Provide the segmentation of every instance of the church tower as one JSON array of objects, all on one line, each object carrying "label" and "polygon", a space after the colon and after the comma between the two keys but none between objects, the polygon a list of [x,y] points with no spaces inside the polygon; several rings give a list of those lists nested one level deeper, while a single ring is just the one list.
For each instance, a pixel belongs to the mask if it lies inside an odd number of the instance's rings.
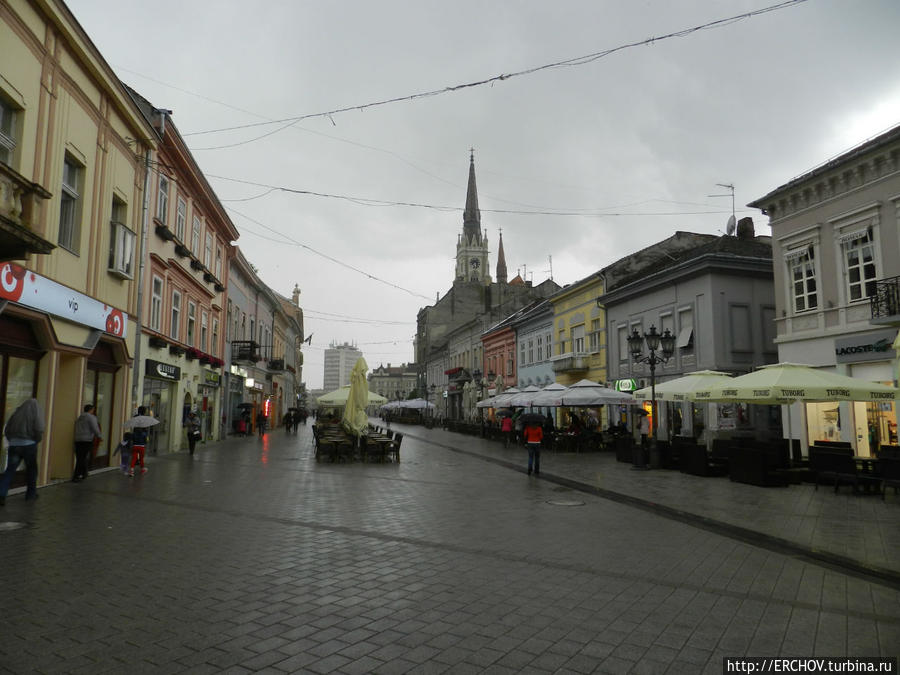
[{"label": "church tower", "polygon": [[502,228],[499,233],[498,254],[496,270],[496,279],[498,283],[507,283],[507,269],[502,237]]},{"label": "church tower", "polygon": [[476,281],[486,285],[492,283],[488,267],[488,246],[487,237],[482,233],[475,175],[474,162],[474,150],[471,150],[466,202],[463,217],[463,234],[458,238],[457,247],[455,280],[460,281]]}]

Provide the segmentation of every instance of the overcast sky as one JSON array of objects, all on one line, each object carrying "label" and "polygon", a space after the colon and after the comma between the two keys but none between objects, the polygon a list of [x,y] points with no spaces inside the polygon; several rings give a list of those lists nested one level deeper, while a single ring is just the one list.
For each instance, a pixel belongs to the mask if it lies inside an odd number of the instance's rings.
[{"label": "overcast sky", "polygon": [[[120,78],[160,108],[167,108],[242,235],[237,243],[268,285],[287,297],[298,283],[311,347],[305,346],[304,380],[312,389],[323,385],[323,351],[332,341],[357,343],[370,367],[411,361],[416,312],[452,286],[456,238],[461,232],[470,147],[474,148],[482,224],[490,242],[492,275],[500,227],[511,277],[519,269],[537,284],[550,276],[563,286],[679,230],[708,233],[724,232],[732,201],[717,183],[735,184],[737,218],[753,215],[758,235],[770,233],[763,215],[743,205],[823,161],[900,122],[899,3],[895,0],[812,0],[685,35],[618,50],[585,63],[547,69],[435,95],[318,116],[322,113],[483,81],[640,42],[774,5],[776,1],[648,0],[379,0],[157,0],[153,1],[71,0],[69,7]],[[306,120],[209,133],[204,132],[308,115]],[[272,188],[322,193],[317,197]]]}]

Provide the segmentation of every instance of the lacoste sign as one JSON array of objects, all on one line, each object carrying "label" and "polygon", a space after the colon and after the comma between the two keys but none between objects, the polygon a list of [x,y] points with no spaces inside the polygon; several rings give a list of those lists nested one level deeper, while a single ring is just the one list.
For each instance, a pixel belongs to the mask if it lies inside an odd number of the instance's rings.
[{"label": "lacoste sign", "polygon": [[835,340],[835,357],[837,363],[872,361],[893,359],[892,344],[897,334],[896,330],[889,330],[870,333]]}]

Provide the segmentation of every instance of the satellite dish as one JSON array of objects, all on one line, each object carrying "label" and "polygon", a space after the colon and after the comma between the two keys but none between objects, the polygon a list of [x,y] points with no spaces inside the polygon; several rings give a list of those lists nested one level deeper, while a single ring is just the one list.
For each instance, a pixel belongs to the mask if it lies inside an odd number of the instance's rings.
[{"label": "satellite dish", "polygon": [[732,236],[735,234],[736,226],[736,220],[734,215],[731,215],[728,220],[726,226],[726,233],[728,236]]}]

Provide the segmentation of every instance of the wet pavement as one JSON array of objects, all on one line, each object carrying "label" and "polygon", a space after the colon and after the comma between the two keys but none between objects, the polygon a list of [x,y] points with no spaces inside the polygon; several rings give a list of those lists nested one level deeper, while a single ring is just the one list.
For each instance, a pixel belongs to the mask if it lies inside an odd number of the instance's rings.
[{"label": "wet pavement", "polygon": [[525,451],[436,429],[407,427],[399,464],[316,463],[309,428],[293,436],[276,429],[264,438],[233,438],[198,448],[198,454],[150,458],[148,474],[129,479],[114,471],[93,474],[86,482],[43,487],[36,503],[12,493],[0,511],[0,563],[7,579],[0,622],[0,672],[540,673],[722,673],[723,656],[895,656],[900,654],[900,577],[897,573],[900,497],[855,497],[809,486],[768,489],[665,471],[634,472],[608,455],[544,454],[541,478],[524,475]]}]

